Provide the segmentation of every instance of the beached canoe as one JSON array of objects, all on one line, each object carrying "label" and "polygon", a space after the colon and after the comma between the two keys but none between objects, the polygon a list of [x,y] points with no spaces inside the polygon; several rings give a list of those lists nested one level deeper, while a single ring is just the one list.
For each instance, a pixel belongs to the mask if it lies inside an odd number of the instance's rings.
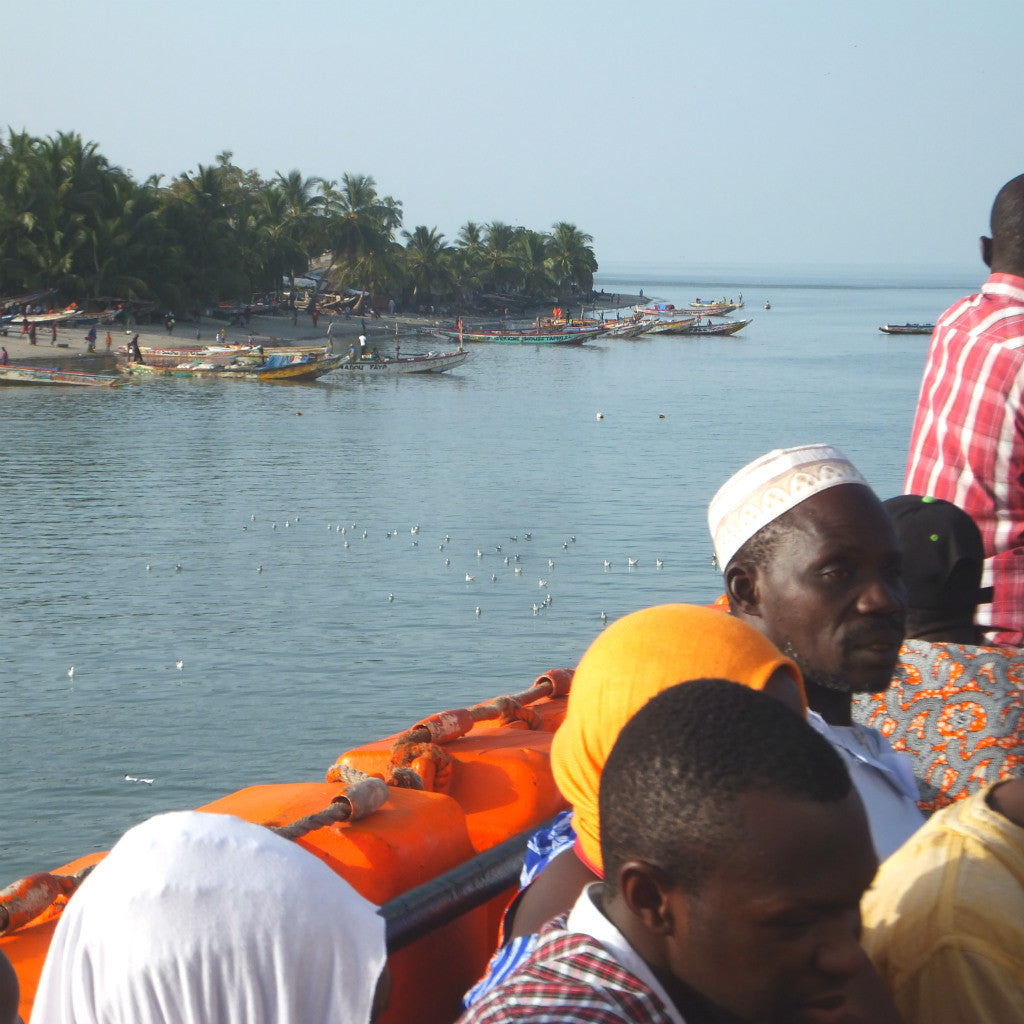
[{"label": "beached canoe", "polygon": [[731,321],[725,321],[718,323],[691,323],[678,333],[689,335],[725,336],[732,335],[743,329],[752,322],[752,318],[743,320]]},{"label": "beached canoe", "polygon": [[261,362],[246,358],[227,362],[189,361],[174,366],[154,365],[143,363],[130,363],[118,368],[125,374],[141,377],[172,376],[223,380],[251,380],[269,382],[314,380],[338,368],[343,358],[341,355],[327,356],[301,355],[269,355]]},{"label": "beached canoe", "polygon": [[889,334],[912,335],[929,335],[934,331],[935,324],[906,323],[904,324],[886,324],[879,327],[881,332]]},{"label": "beached canoe", "polygon": [[42,325],[59,324],[78,319],[81,315],[81,311],[77,309],[66,309],[61,311],[50,311],[45,313],[29,314],[14,314],[4,315],[0,320],[7,329],[19,329],[23,323]]},{"label": "beached canoe", "polygon": [[698,319],[692,315],[688,317],[682,317],[648,322],[645,327],[643,333],[652,335],[688,333],[688,329]]},{"label": "beached canoe", "polygon": [[85,387],[114,387],[128,383],[122,378],[117,376],[103,375],[81,371],[68,370],[55,367],[45,367],[10,365],[0,366],[0,385],[76,386]]},{"label": "beached canoe", "polygon": [[[394,986],[381,1024],[449,1024],[458,1016],[461,996],[481,975],[494,948],[499,918],[515,886],[527,833],[567,806],[553,781],[550,763],[551,737],[565,716],[572,671],[556,670],[542,676],[525,692],[430,716],[407,731],[345,752],[327,769],[326,781],[254,786],[234,793],[198,809],[234,815],[284,832],[350,882],[366,898],[383,906]],[[0,892],[0,947],[14,964],[21,986],[21,1016],[28,1021],[45,955],[61,912],[91,867],[105,855],[93,852],[56,869],[23,878]]]},{"label": "beached canoe", "polygon": [[464,363],[470,354],[466,351],[455,350],[446,352],[429,352],[402,356],[380,357],[369,356],[357,357],[345,356],[338,367],[339,371],[354,377],[405,374],[442,373]]},{"label": "beached canoe", "polygon": [[590,327],[586,328],[568,328],[560,330],[547,330],[532,328],[520,330],[488,330],[464,331],[437,328],[427,332],[433,335],[462,343],[481,343],[485,342],[506,344],[557,345],[581,345],[590,339],[607,332],[601,327]]}]

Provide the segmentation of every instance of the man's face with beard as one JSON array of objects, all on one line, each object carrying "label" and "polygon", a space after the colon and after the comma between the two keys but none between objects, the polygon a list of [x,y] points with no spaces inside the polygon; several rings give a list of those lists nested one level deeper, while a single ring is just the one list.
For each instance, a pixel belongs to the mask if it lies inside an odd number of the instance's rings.
[{"label": "man's face with beard", "polygon": [[753,574],[760,630],[801,667],[806,684],[847,693],[878,692],[888,688],[903,638],[906,610],[899,544],[882,504],[868,487],[846,483],[815,494],[779,518],[780,536],[766,560]]}]

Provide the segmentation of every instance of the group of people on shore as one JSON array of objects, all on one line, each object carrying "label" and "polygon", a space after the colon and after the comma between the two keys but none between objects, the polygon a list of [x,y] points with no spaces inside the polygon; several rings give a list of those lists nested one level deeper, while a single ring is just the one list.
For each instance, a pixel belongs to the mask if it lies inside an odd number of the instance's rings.
[{"label": "group of people on shore", "polygon": [[[1024,1022],[1024,416],[1024,174],[999,191],[982,254],[993,272],[980,293],[952,307],[935,326],[910,448],[904,494],[883,502],[842,451],[823,443],[772,450],[731,475],[710,501],[707,517],[725,593],[715,607],[669,604],[634,612],[603,630],[575,667],[566,716],[551,742],[551,772],[569,808],[531,838],[518,894],[508,907],[487,973],[467,995],[460,1024],[899,1024]],[[41,978],[32,1019],[43,1024],[116,1024],[371,1021],[387,1000],[388,972],[383,925],[373,906],[317,859],[267,830],[224,816],[185,812],[159,816],[129,831],[74,895],[59,921]],[[12,976],[0,965],[0,1024],[11,1023]]]}]

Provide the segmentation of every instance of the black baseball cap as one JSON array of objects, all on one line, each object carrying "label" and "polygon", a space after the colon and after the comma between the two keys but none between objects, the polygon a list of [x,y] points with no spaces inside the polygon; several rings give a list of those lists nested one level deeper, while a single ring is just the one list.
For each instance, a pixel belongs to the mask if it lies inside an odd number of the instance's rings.
[{"label": "black baseball cap", "polygon": [[933,611],[950,611],[970,609],[992,600],[992,588],[980,587],[984,558],[984,547],[980,532],[973,519],[955,504],[931,496],[899,495],[883,503],[903,547],[904,557],[903,573],[909,608]]}]

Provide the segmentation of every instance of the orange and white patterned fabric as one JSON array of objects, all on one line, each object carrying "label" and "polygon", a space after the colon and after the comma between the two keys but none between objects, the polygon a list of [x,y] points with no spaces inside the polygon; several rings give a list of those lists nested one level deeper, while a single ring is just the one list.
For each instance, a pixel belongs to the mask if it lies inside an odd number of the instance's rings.
[{"label": "orange and white patterned fabric", "polygon": [[892,684],[882,693],[857,695],[852,715],[857,722],[878,729],[896,749],[911,752],[920,794],[919,806],[926,814],[973,794],[1001,779],[1024,775],[1024,650],[1014,647],[992,647],[908,640],[903,645]]}]

